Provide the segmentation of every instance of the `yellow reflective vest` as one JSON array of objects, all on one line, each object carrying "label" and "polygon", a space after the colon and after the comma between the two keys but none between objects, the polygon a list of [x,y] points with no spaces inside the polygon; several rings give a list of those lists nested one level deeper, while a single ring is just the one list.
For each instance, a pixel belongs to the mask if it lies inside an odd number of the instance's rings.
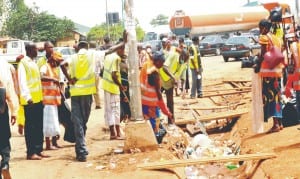
[{"label": "yellow reflective vest", "polygon": [[[42,101],[42,89],[40,73],[38,67],[35,62],[30,59],[29,57],[25,56],[20,62],[18,65],[23,65],[24,68],[26,72],[26,77],[27,85],[31,95],[33,103],[37,103],[41,101]],[[20,101],[21,105],[27,105],[27,101],[21,94],[20,96]]]},{"label": "yellow reflective vest", "polygon": [[37,64],[39,69],[44,65],[47,63],[47,59],[46,56],[42,56],[44,57],[41,57],[37,60]]},{"label": "yellow reflective vest", "polygon": [[[197,54],[200,52],[198,52],[197,47],[193,44],[192,43],[191,47],[193,51],[193,56],[190,56],[190,64],[189,62],[190,69],[198,69],[202,67],[199,67],[199,62],[197,62],[201,59],[198,59],[198,56],[201,56]],[[194,61],[194,65],[193,63]]]},{"label": "yellow reflective vest", "polygon": [[[170,72],[170,73],[175,74],[177,72],[179,65],[179,53],[176,53],[178,52],[172,50],[172,51],[167,52],[167,55],[165,52],[165,56],[166,60],[164,63],[168,68]],[[163,81],[168,81],[170,80],[170,76],[166,74],[164,70],[162,69],[164,68],[160,68],[159,71],[161,77]]]},{"label": "yellow reflective vest", "polygon": [[95,68],[95,64],[93,56],[93,53],[88,53],[86,49],[82,49],[77,53],[79,54],[75,54],[71,57],[71,61],[69,65],[71,79],[72,78],[76,77],[77,81],[75,84],[70,86],[70,92],[71,96],[75,96],[90,95],[95,93],[96,91],[95,78],[95,74],[94,72]]},{"label": "yellow reflective vest", "polygon": [[113,81],[112,76],[112,72],[117,72],[118,75],[118,79],[121,83],[120,71],[120,67],[119,67],[121,60],[121,58],[116,54],[118,53],[113,53],[111,54],[106,56],[104,62],[104,68],[102,84],[102,88],[106,91],[113,94],[120,94],[120,90],[118,85]]}]

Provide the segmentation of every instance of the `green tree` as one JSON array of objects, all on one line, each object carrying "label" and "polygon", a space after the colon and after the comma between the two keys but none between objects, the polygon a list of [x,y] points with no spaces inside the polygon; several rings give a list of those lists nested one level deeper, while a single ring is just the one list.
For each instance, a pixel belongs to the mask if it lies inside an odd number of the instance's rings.
[{"label": "green tree", "polygon": [[[112,42],[113,41],[118,41],[119,38],[123,36],[122,35],[124,30],[122,23],[115,24],[112,26],[107,27],[107,25],[108,24],[104,23],[103,24],[92,27],[87,36],[88,41],[93,41],[97,42],[97,45],[100,45],[102,42],[104,37],[108,35],[110,36]],[[139,26],[136,27],[137,39],[139,41],[141,41],[144,37],[145,31]],[[107,31],[109,28],[109,34],[108,31]]]},{"label": "green tree", "polygon": [[145,31],[139,26],[137,26],[136,29],[137,40],[140,41],[142,41],[143,40],[145,35]]},{"label": "green tree", "polygon": [[158,14],[160,15],[156,15],[158,16],[156,17],[150,21],[150,24],[155,27],[155,26],[162,25],[167,25],[169,23],[168,18],[169,17],[162,14]]},{"label": "green tree", "polygon": [[55,43],[57,38],[58,39],[72,36],[72,30],[74,30],[74,24],[72,21],[65,18],[61,19],[60,18],[56,18],[54,15],[50,15],[44,12],[42,13],[41,13],[37,16],[35,25],[34,32],[32,35],[32,39],[36,41],[44,41],[49,40]]},{"label": "green tree", "polygon": [[67,37],[71,35],[71,31],[74,30],[74,23],[66,18],[61,19],[49,14],[45,12],[39,13],[38,11],[38,7],[29,8],[24,5],[24,0],[11,0],[9,14],[6,20],[2,29],[1,34],[21,39],[27,39],[35,41],[42,41],[49,40],[55,42],[57,38],[62,38]]}]

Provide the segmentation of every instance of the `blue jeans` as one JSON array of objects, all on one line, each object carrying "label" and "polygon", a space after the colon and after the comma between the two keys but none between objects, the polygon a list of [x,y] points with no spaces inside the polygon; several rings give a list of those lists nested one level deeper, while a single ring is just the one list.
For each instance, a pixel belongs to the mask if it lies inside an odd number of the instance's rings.
[{"label": "blue jeans", "polygon": [[196,70],[192,69],[191,68],[192,80],[191,95],[189,96],[194,97],[196,96],[196,92],[198,96],[201,95],[202,95],[202,74],[200,71],[201,79],[197,79],[197,75],[198,75]]},{"label": "blue jeans", "polygon": [[71,99],[71,119],[74,125],[75,141],[75,151],[77,156],[87,155],[88,153],[86,146],[85,139],[86,132],[87,128],[87,123],[90,115],[91,109],[92,99],[92,95],[85,95],[83,96],[72,96]]}]

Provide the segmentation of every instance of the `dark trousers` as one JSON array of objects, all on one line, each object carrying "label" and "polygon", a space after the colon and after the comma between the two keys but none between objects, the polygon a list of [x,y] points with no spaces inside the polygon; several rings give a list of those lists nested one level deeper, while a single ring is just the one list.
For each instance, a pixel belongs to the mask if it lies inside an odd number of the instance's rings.
[{"label": "dark trousers", "polygon": [[25,129],[24,127],[25,138],[27,150],[27,155],[30,156],[34,154],[39,154],[43,149],[43,105],[40,101],[39,103],[35,103],[30,105],[26,105],[24,106],[25,118]]},{"label": "dark trousers", "polygon": [[92,95],[85,95],[83,96],[72,96],[71,99],[71,119],[74,125],[75,138],[76,142],[75,147],[76,156],[85,155],[88,153],[86,146],[85,140],[85,136],[87,128],[87,123],[90,115],[91,109],[92,100]]},{"label": "dark trousers", "polygon": [[5,108],[6,108],[3,114],[0,114],[0,153],[1,157],[0,174],[0,179],[1,177],[1,171],[4,166],[7,165],[9,166],[10,154],[11,150],[10,141],[11,134],[9,122],[8,108],[6,104]]},{"label": "dark trousers", "polygon": [[298,115],[298,121],[300,124],[300,90],[296,90],[296,104]]},{"label": "dark trousers", "polygon": [[[173,118],[175,119],[174,117],[174,102],[173,95],[174,89],[173,87],[167,90],[165,90],[167,101],[167,106],[172,114],[173,114]],[[168,119],[168,124],[169,124],[173,123],[173,122],[169,117]],[[176,121],[174,119],[174,122]]]}]

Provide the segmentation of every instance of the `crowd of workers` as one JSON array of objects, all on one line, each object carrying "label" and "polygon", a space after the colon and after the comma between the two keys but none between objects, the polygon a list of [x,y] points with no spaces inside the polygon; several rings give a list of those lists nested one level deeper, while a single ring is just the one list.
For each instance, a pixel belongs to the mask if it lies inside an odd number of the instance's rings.
[{"label": "crowd of workers", "polygon": [[[70,86],[71,110],[71,118],[74,129],[76,160],[83,162],[87,160],[88,151],[85,140],[87,125],[94,97],[97,109],[101,108],[99,92],[99,81],[102,77],[101,87],[104,92],[104,115],[105,123],[109,127],[111,140],[122,140],[123,136],[120,127],[120,122],[131,117],[129,102],[129,90],[127,57],[125,53],[125,45],[127,41],[127,36],[126,32],[116,45],[109,44],[109,39],[105,38],[106,44],[99,50],[90,50],[87,41],[80,41],[75,48],[77,53],[68,59],[63,59],[60,53],[54,52],[52,42],[47,42],[43,45],[47,55],[35,61],[37,54],[36,44],[26,44],[26,56],[17,57],[18,64],[17,71],[11,65],[2,61],[0,73],[0,136],[1,172],[4,178],[9,178],[9,164],[11,147],[9,140],[11,136],[9,124],[10,118],[12,126],[18,117],[19,134],[25,134],[27,160],[40,160],[49,156],[43,152],[44,136],[46,145],[45,149],[50,150],[60,148],[57,142],[60,134],[58,108],[62,103],[64,96],[64,77]],[[158,143],[161,143],[166,132],[165,127],[161,122],[161,112],[168,117],[168,127],[174,127],[175,121],[173,95],[179,95],[178,90],[179,88],[183,97],[189,93],[191,98],[202,98],[202,76],[203,68],[198,47],[199,43],[199,36],[192,37],[192,45],[187,47],[184,42],[185,38],[179,38],[179,45],[173,46],[173,38],[161,36],[162,48],[152,52],[151,46],[138,46],[140,73],[142,111],[145,120],[149,120]],[[264,61],[264,55],[273,45],[283,49],[281,45],[286,39],[277,38],[280,33],[272,32],[272,22],[268,20],[261,20],[259,24],[261,35],[259,39],[261,46],[261,51],[258,62],[254,66],[255,71],[262,80],[257,82],[262,83],[262,99],[264,118],[265,122],[272,116],[275,125],[267,132],[277,132],[283,129],[281,122],[282,114],[281,86],[284,66],[282,62],[274,68],[270,69]],[[300,110],[299,70],[300,66],[296,60],[293,78],[287,78],[293,81],[299,112]],[[291,45],[291,50],[293,54],[293,59],[298,59],[299,45]],[[164,101],[162,93],[166,94],[166,104]],[[294,39],[289,44],[299,43]],[[191,88],[189,92],[189,84],[191,84]],[[293,49],[294,46],[298,49]]]},{"label": "crowd of workers", "polygon": [[[67,59],[63,59],[61,54],[53,50],[53,45],[50,41],[44,43],[45,56],[37,59],[37,47],[33,42],[26,45],[26,56],[20,55],[16,60],[18,64],[16,70],[11,64],[1,61],[1,78],[2,100],[1,107],[1,136],[0,149],[2,158],[1,165],[1,172],[3,176],[9,175],[10,145],[9,140],[11,136],[9,121],[10,116],[12,126],[17,120],[19,133],[24,134],[26,143],[26,160],[39,160],[50,157],[42,151],[45,140],[45,150],[54,150],[60,148],[58,141],[60,135],[59,118],[59,110],[65,100],[65,79],[70,90],[71,110],[71,120],[73,124],[76,160],[81,161],[86,161],[89,152],[86,146],[85,139],[87,124],[90,114],[93,100],[97,109],[101,108],[99,89],[99,79],[101,78],[101,87],[104,92],[104,115],[105,123],[109,127],[111,140],[123,140],[120,125],[121,120],[125,120],[130,118],[128,71],[127,57],[124,51],[127,40],[127,34],[125,33],[116,45],[111,45],[109,39],[105,38],[106,44],[102,46],[100,50],[89,49],[89,45],[87,41],[82,40],[75,46],[76,54]],[[193,44],[190,52],[184,44],[184,38],[180,39],[178,47],[172,46],[169,37],[162,37],[162,50],[152,53],[150,48],[138,48],[139,52],[142,107],[144,118],[150,121],[158,143],[161,143],[166,131],[161,123],[161,112],[168,116],[168,127],[174,126],[174,108],[173,93],[175,86],[180,83],[182,94],[186,93],[189,87],[185,87],[188,67],[193,70],[192,77],[192,91],[191,98],[195,98],[196,92],[201,98],[201,89],[199,84],[201,72],[201,61],[197,46],[199,39],[193,37]],[[163,99],[162,91],[166,93],[167,106]]]}]

